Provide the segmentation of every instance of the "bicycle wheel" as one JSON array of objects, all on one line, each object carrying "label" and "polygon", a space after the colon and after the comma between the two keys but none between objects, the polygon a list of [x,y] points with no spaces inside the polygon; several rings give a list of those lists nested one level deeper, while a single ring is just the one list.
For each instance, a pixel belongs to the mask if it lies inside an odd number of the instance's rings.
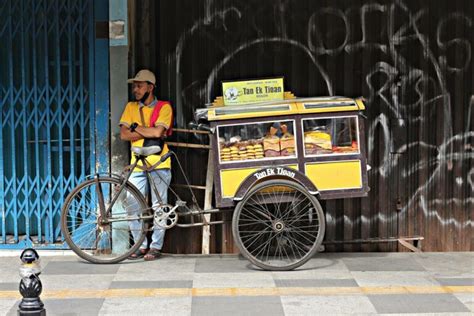
[{"label": "bicycle wheel", "polygon": [[270,180],[258,184],[251,190],[237,206],[233,215],[232,228],[234,240],[242,254],[253,264],[265,270],[289,270],[294,269],[304,264],[315,254],[323,239],[325,228],[324,214],[318,200],[313,196],[302,186],[294,182],[286,180]]},{"label": "bicycle wheel", "polygon": [[[91,179],[82,183],[71,192],[66,199],[61,212],[61,229],[66,242],[77,255],[86,260],[93,263],[116,263],[125,259],[139,248],[145,238],[147,225],[146,221],[138,218],[138,214],[147,209],[146,203],[140,192],[133,186],[126,184],[121,192],[116,192],[122,183],[119,179],[107,177],[97,179]],[[117,194],[119,194],[110,212],[107,216],[108,223],[104,224],[100,217],[99,206],[102,200],[106,209]]]}]

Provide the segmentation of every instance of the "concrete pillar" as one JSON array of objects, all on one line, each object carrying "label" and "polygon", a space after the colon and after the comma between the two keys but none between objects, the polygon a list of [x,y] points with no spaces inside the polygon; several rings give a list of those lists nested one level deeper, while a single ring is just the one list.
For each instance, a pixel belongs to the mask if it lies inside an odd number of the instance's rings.
[{"label": "concrete pillar", "polygon": [[[110,58],[110,115],[111,125],[110,129],[111,159],[111,173],[120,174],[124,167],[129,164],[129,146],[128,142],[122,141],[119,134],[119,122],[122,113],[128,100],[128,94],[129,88],[126,81],[128,77],[128,29],[127,6],[127,0],[116,0],[110,1],[109,12],[109,30],[110,44],[109,48]],[[119,248],[125,248],[129,246],[125,242],[126,238],[120,237],[121,233],[127,231],[120,225],[127,226],[126,222],[113,224],[115,229],[111,234],[117,238],[113,238],[113,249],[122,252]],[[113,209],[118,212],[123,212],[123,210]]]},{"label": "concrete pillar", "polygon": [[110,2],[109,12],[110,18],[110,45],[109,49],[110,55],[110,83],[111,113],[111,171],[114,173],[120,173],[124,166],[129,163],[129,156],[128,143],[120,140],[118,123],[124,108],[128,100],[128,94],[129,88],[126,81],[128,77],[128,29],[127,6],[127,0],[115,0]]}]

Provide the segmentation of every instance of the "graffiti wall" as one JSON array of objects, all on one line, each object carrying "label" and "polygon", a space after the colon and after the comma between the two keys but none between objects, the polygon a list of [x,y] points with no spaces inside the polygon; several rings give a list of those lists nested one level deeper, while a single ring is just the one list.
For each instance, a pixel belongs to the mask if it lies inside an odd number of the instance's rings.
[{"label": "graffiti wall", "polygon": [[[428,251],[473,250],[471,219],[474,213],[474,102],[472,49],[474,29],[473,20],[474,2],[467,0],[436,1],[426,0],[361,1],[233,0],[210,0],[190,1],[136,2],[135,40],[131,48],[134,70],[144,66],[153,68],[159,73],[161,97],[172,100],[177,114],[176,123],[182,128],[191,120],[193,111],[213,101],[215,97],[222,94],[220,84],[222,80],[279,76],[285,76],[285,89],[300,97],[326,95],[363,96],[366,100],[368,159],[372,168],[369,172],[370,195],[366,198],[325,202],[327,228],[326,241],[333,241],[410,236],[423,236],[422,250]],[[382,250],[401,250],[396,243],[329,245],[328,250]],[[220,240],[215,243],[222,251],[232,251],[230,244]],[[187,159],[188,167],[203,164],[195,159]],[[225,228],[215,237],[225,239],[229,236]],[[154,51],[154,57],[145,52]]]}]

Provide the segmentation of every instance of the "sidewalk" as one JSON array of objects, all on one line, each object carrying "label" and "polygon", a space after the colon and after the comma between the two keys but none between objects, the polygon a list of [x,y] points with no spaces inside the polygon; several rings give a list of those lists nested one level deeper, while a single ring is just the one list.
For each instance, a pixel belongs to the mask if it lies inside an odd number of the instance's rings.
[{"label": "sidewalk", "polygon": [[[48,315],[273,315],[372,315],[395,314],[414,315],[426,313],[444,315],[471,315],[474,311],[474,253],[321,253],[301,268],[288,272],[268,272],[255,269],[244,259],[236,256],[166,256],[154,262],[128,261],[115,265],[95,265],[82,261],[74,255],[57,255],[40,252],[43,269],[41,276],[43,287],[42,299]],[[21,298],[17,288],[20,280],[18,273],[19,257],[5,256],[0,250],[0,315],[16,315],[18,302]]]}]

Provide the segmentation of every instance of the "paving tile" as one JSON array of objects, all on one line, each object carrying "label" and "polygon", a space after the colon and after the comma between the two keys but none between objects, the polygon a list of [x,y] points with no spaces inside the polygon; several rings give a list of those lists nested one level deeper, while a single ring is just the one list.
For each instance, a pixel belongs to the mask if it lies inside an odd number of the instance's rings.
[{"label": "paving tile", "polygon": [[282,296],[281,299],[284,311],[286,315],[329,315],[350,314],[357,313],[366,315],[371,314],[376,314],[376,310],[367,297],[363,296],[349,296],[341,295],[339,296]]},{"label": "paving tile", "polygon": [[114,274],[119,270],[120,265],[114,264],[92,264],[82,261],[50,261],[43,269],[43,274],[56,275],[72,275],[85,274],[89,275],[98,274]]},{"label": "paving tile", "polygon": [[200,315],[207,316],[214,315],[218,316],[225,315],[270,315],[275,316],[284,315],[283,309],[280,298],[276,296],[258,296],[236,297],[233,296],[229,297],[193,297],[192,302],[192,310],[191,315],[200,316]]},{"label": "paving tile", "polygon": [[474,294],[472,293],[455,293],[454,296],[461,302],[473,313],[474,313]]},{"label": "paving tile", "polygon": [[440,278],[454,276],[468,278],[474,278],[474,252],[451,252],[447,253],[421,253],[412,257],[428,271],[433,273],[433,275]]},{"label": "paving tile", "polygon": [[155,281],[115,281],[111,283],[110,288],[113,289],[129,289],[150,288],[193,288],[193,280],[157,280]]},{"label": "paving tile", "polygon": [[424,271],[424,268],[411,257],[377,257],[369,258],[360,257],[356,258],[344,258],[343,260],[346,265],[350,271]]},{"label": "paving tile", "polygon": [[0,290],[5,291],[11,291],[18,290],[19,288],[20,280],[19,278],[18,282],[11,282],[3,283],[5,282],[0,283]]},{"label": "paving tile", "polygon": [[424,271],[372,271],[368,272],[356,271],[351,272],[353,277],[359,286],[439,286],[439,285],[430,274]]},{"label": "paving tile", "polygon": [[436,281],[440,284],[444,286],[474,286],[474,278],[435,278]]},{"label": "paving tile", "polygon": [[81,274],[73,275],[67,275],[67,278],[63,275],[45,275],[41,274],[40,278],[42,282],[44,290],[50,290],[73,289],[89,289],[93,290],[108,289],[115,275],[108,274],[102,275],[98,274],[90,275]]},{"label": "paving tile", "polygon": [[253,266],[249,261],[243,258],[203,258],[196,261],[194,273],[240,273],[259,272],[263,270]]},{"label": "paving tile", "polygon": [[113,281],[144,281],[167,280],[193,280],[194,270],[196,259],[192,258],[173,257],[169,257],[149,262],[141,261],[126,261],[120,264],[120,267],[115,276]]},{"label": "paving tile", "polygon": [[[56,261],[67,262],[65,261],[74,262],[82,262],[87,263],[87,261],[86,261],[74,254],[73,255],[67,256],[59,256],[53,257],[52,256],[51,261]],[[44,257],[41,258],[44,259]]]},{"label": "paving tile", "polygon": [[163,257],[159,259],[154,261],[135,260],[137,261],[128,260],[123,262],[119,265],[120,267],[117,273],[127,273],[131,272],[135,273],[139,271],[145,271],[143,272],[152,271],[162,271],[177,273],[190,273],[194,272],[194,268],[196,263],[196,258],[170,257]]},{"label": "paving tile", "polygon": [[[187,257],[165,256],[159,260],[151,262],[137,261],[125,261],[116,265],[93,265],[74,257],[42,257],[43,272],[40,276],[45,290],[73,289],[144,288],[214,288],[217,292],[221,288],[255,288],[247,291],[254,294],[259,288],[286,287],[321,287],[390,286],[473,286],[474,276],[474,256],[470,253],[319,253],[304,266],[292,271],[263,271],[250,265],[246,259],[236,257]],[[439,315],[474,315],[474,293],[455,293],[451,294],[428,294],[390,295],[372,294],[368,297],[364,295],[347,294],[324,296],[311,296],[289,295],[281,298],[270,296],[212,297],[200,296],[136,297],[101,299],[42,299],[46,304],[48,315],[145,315],[191,315],[191,306],[196,307],[194,314],[218,315],[239,313],[243,314],[308,315],[333,315],[337,314],[368,315]],[[0,257],[0,293],[18,289],[20,261],[17,257]],[[0,315],[16,315],[18,301],[14,299],[0,299]]]},{"label": "paving tile", "polygon": [[294,280],[284,279],[283,280],[277,279],[275,283],[277,287],[358,287],[358,285],[354,279],[298,279]]},{"label": "paving tile", "polygon": [[316,255],[316,257],[322,256],[322,257],[335,259],[356,258],[375,258],[379,257],[381,258],[385,258],[387,257],[389,253],[379,252],[324,252]]},{"label": "paving tile", "polygon": [[202,273],[194,275],[193,286],[195,288],[217,288],[240,287],[244,288],[261,287],[275,287],[275,281],[274,281],[271,273],[267,272],[260,272],[258,273],[237,273],[233,274],[217,273]]},{"label": "paving tile", "polygon": [[453,295],[449,294],[409,294],[407,295],[368,295],[368,297],[379,313],[440,313],[469,312],[468,308]]},{"label": "paving tile", "polygon": [[190,272],[184,273],[174,272],[170,272],[157,270],[155,271],[142,271],[134,273],[130,272],[131,273],[121,273],[115,275],[113,281],[132,281],[130,280],[137,281],[166,281],[179,280],[184,281],[193,280],[194,274]]},{"label": "paving tile", "polygon": [[[378,313],[374,315],[381,316],[472,316],[472,313],[468,312],[454,312],[450,313]],[[351,315],[359,315],[355,313]]]},{"label": "paving tile", "polygon": [[294,270],[295,271],[321,270],[328,271],[348,271],[348,269],[341,257],[332,255],[328,255],[320,256],[318,255],[314,258],[310,259],[307,263],[300,267]]},{"label": "paving tile", "polygon": [[0,271],[1,281],[4,282],[13,283],[18,282],[19,284],[20,278],[19,271],[21,264],[21,260],[17,257],[3,257],[1,258]]},{"label": "paving tile", "polygon": [[14,315],[16,316],[17,315],[16,310],[17,312],[17,307],[19,303],[17,300],[13,299],[0,299],[0,316],[5,316],[14,311]]},{"label": "paving tile", "polygon": [[[104,299],[52,299],[50,300],[43,300],[44,306],[47,315],[60,315],[67,316],[86,315],[91,316],[98,315],[103,303]],[[18,308],[17,303],[8,313],[9,316],[17,315],[17,310]]]},{"label": "paving tile", "polygon": [[113,298],[105,300],[100,311],[99,315],[125,315],[129,316],[134,315],[176,315],[181,316],[190,315],[191,307],[191,297],[150,297],[142,298],[138,297],[136,298]]},{"label": "paving tile", "polygon": [[352,279],[353,277],[351,273],[348,269],[344,270],[323,270],[315,269],[313,270],[308,270],[278,271],[273,271],[272,275],[275,280],[294,279]]}]

